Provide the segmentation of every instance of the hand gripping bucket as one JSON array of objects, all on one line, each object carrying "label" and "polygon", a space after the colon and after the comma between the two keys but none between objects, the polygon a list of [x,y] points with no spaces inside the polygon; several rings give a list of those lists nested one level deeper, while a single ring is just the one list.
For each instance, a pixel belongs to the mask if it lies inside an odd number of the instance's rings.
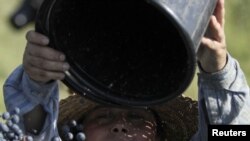
[{"label": "hand gripping bucket", "polygon": [[203,36],[215,7],[217,0],[98,0],[45,0],[38,13],[36,21],[36,30],[46,35],[50,38],[50,46],[65,53],[67,60],[72,68],[66,73],[66,77],[63,81],[68,87],[77,93],[98,102],[113,104],[135,106],[145,106],[152,105],[164,102],[174,98],[183,93],[190,84],[194,76],[196,65],[196,52]]}]

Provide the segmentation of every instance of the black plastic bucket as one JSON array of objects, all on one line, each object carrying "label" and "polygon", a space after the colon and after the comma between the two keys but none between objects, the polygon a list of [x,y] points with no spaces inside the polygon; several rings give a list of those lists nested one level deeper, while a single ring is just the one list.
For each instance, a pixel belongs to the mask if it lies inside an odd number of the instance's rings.
[{"label": "black plastic bucket", "polygon": [[36,30],[48,36],[51,39],[50,46],[59,50],[65,53],[68,61],[72,68],[66,73],[66,77],[63,81],[67,86],[78,93],[96,101],[105,103],[134,106],[141,106],[157,104],[167,101],[183,93],[190,84],[194,76],[196,65],[196,52],[209,22],[210,17],[214,10],[217,0],[102,0],[98,1],[94,0],[45,0],[39,11],[36,22]]}]

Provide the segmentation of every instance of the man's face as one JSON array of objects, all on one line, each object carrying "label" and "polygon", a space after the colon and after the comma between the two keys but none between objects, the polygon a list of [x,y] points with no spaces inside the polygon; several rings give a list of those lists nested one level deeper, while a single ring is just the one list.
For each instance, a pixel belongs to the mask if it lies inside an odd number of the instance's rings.
[{"label": "man's face", "polygon": [[87,117],[84,121],[83,126],[84,124],[84,131],[86,135],[87,141],[156,141],[156,124],[155,119],[151,111],[143,109],[126,109],[106,107],[102,107],[96,109],[87,115]]}]

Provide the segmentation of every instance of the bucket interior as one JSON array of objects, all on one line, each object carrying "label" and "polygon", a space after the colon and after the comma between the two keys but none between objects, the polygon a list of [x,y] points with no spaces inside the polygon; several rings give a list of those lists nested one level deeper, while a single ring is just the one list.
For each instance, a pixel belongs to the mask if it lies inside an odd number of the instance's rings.
[{"label": "bucket interior", "polygon": [[[190,72],[193,66],[188,49],[181,33],[166,15],[156,8],[143,0],[104,0],[100,1],[92,0],[61,0],[60,2],[56,2],[51,12],[50,19],[54,19],[50,23],[50,29],[54,38],[54,45],[60,50],[64,52],[72,68],[92,86],[102,91],[112,97],[121,98],[122,100],[151,101],[180,94],[180,89],[184,90],[187,85],[187,80],[190,79]],[[80,86],[83,82],[79,81]]]}]

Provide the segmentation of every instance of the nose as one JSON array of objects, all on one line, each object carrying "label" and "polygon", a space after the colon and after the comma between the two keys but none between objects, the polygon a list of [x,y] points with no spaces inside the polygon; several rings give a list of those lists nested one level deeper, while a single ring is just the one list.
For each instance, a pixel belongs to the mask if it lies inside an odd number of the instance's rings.
[{"label": "nose", "polygon": [[112,134],[113,133],[117,133],[115,134],[120,133],[121,133],[125,134],[129,132],[129,128],[125,125],[120,123],[116,123],[111,129]]}]

